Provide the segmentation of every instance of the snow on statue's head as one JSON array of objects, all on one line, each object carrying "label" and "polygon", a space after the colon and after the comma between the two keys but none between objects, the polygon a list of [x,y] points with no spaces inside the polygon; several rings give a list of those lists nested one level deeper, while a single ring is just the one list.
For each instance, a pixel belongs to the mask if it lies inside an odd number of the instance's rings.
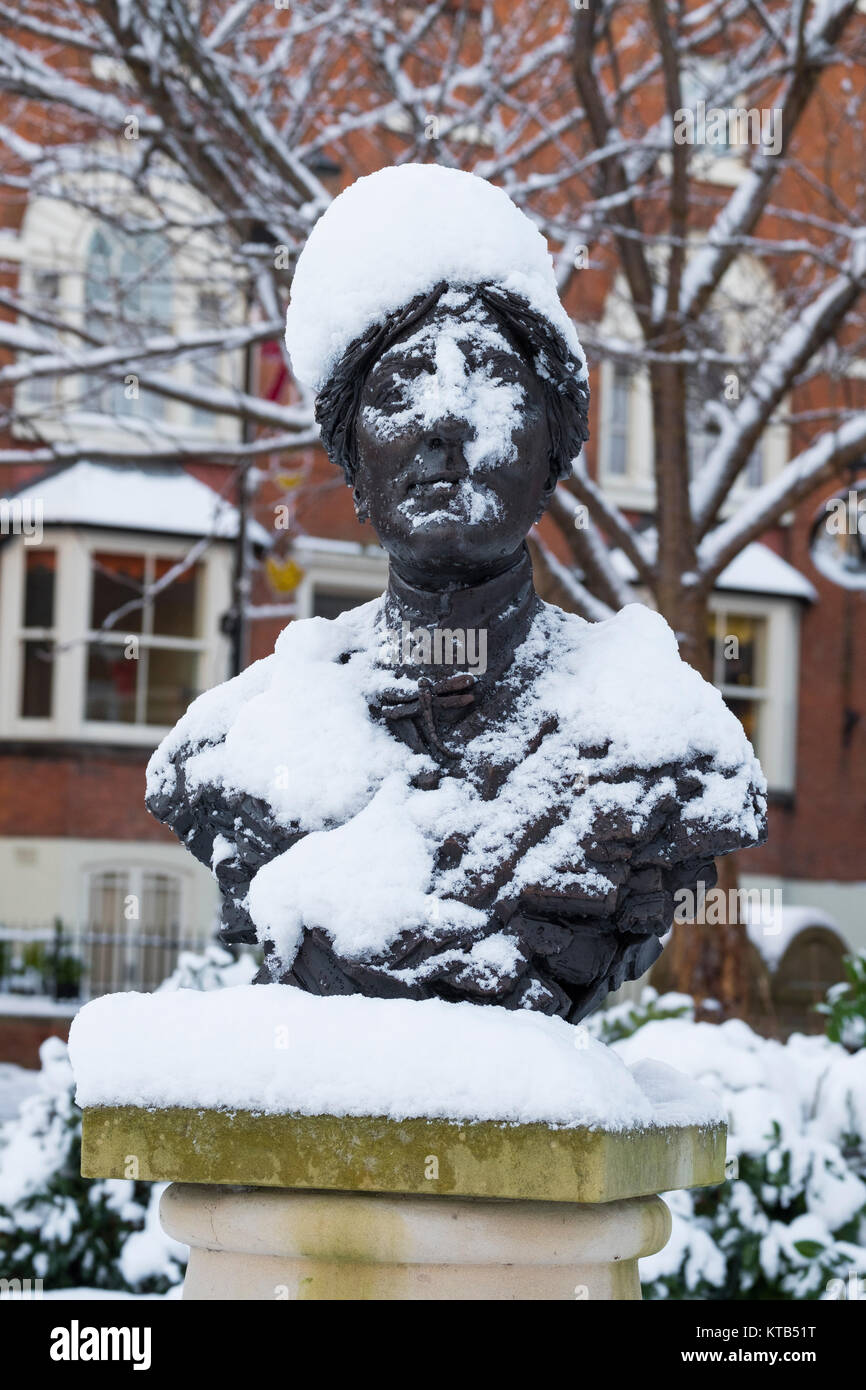
[{"label": "snow on statue's head", "polygon": [[471,174],[434,165],[405,165],[360,178],[334,201],[315,227],[298,261],[287,318],[286,339],[296,377],[316,393],[316,413],[326,451],[353,487],[359,515],[368,516],[392,559],[466,574],[469,558],[482,567],[517,548],[587,439],[587,368],[574,327],[560,301],[545,239],[502,190]]}]

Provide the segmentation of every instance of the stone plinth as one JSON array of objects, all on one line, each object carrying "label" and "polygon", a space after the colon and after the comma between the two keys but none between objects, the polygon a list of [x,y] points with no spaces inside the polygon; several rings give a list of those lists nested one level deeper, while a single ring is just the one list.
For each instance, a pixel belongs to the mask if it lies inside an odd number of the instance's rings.
[{"label": "stone plinth", "polygon": [[723,1181],[726,1131],[722,1124],[613,1129],[369,1117],[277,1115],[190,1109],[147,1110],[124,1106],[86,1109],[83,1124],[82,1173],[91,1177],[129,1177],[173,1182],[163,1197],[161,1213],[165,1230],[192,1250],[183,1296],[194,1299],[639,1299],[637,1260],[662,1248],[670,1232],[669,1214],[657,1192]]},{"label": "stone plinth", "polygon": [[165,1231],[190,1247],[191,1256],[184,1288],[185,1300],[640,1300],[637,1259],[662,1249],[670,1233],[670,1213],[655,1195],[592,1205],[558,1202],[507,1201],[330,1192],[326,1193],[172,1184],[163,1195],[160,1212]]}]

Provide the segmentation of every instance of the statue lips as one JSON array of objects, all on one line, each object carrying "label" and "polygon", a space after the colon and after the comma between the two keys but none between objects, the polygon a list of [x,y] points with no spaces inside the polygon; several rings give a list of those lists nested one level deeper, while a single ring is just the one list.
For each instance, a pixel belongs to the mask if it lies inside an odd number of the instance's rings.
[{"label": "statue lips", "polygon": [[456,476],[452,474],[438,474],[430,478],[427,478],[411,483],[408,489],[408,496],[415,500],[424,500],[436,505],[457,495],[461,484],[468,475]]},{"label": "statue lips", "polygon": [[428,469],[421,470],[409,479],[405,490],[406,500],[411,502],[414,507],[426,506],[434,510],[438,509],[459,497],[464,483],[470,481],[470,471],[461,449],[459,460],[455,458],[452,464],[444,466],[438,461]]}]

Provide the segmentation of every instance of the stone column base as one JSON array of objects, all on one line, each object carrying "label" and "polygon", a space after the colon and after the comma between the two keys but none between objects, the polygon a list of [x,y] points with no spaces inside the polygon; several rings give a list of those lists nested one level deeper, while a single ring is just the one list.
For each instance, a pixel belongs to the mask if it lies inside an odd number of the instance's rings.
[{"label": "stone column base", "polygon": [[643,1196],[594,1204],[347,1192],[306,1191],[174,1183],[163,1193],[160,1215],[166,1233],[191,1247],[183,1297],[194,1300],[640,1300],[637,1260],[663,1248],[671,1231],[670,1214],[659,1196]]}]

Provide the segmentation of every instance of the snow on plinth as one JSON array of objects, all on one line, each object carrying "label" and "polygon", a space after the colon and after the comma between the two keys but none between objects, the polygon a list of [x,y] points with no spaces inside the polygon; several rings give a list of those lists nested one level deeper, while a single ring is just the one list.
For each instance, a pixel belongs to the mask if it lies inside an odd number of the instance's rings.
[{"label": "snow on plinth", "polygon": [[568,1128],[583,1126],[615,1131],[661,1126],[708,1126],[724,1123],[724,1109],[710,1092],[663,1063],[642,1060],[633,1069],[581,1027],[533,1012],[440,1001],[381,1000],[355,996],[316,997],[275,983],[222,990],[109,995],[87,1004],[73,1021],[69,1044],[80,1107],[199,1108],[278,1114],[368,1116],[548,1124]]}]

